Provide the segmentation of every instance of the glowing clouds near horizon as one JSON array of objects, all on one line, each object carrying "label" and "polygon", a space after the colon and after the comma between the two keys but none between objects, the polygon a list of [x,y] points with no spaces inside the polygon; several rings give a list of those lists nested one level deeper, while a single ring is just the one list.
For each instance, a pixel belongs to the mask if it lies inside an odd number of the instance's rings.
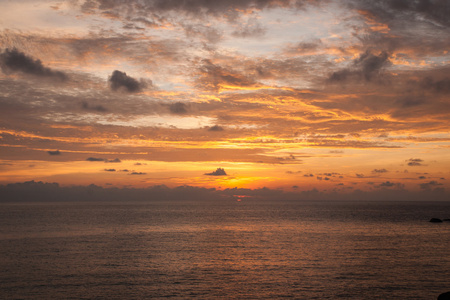
[{"label": "glowing clouds near horizon", "polygon": [[[320,1],[199,1],[163,3],[157,0],[116,2],[90,0],[74,2],[35,1],[33,10],[24,2],[7,3],[0,17],[0,184],[34,180],[72,184],[143,187],[164,184],[171,187],[186,185],[213,188],[269,188],[300,192],[313,190],[337,194],[388,191],[413,191],[447,193],[450,187],[450,119],[450,74],[449,7],[441,1],[413,2],[352,0],[350,4],[343,0]],[[27,16],[19,18],[19,11]]]}]

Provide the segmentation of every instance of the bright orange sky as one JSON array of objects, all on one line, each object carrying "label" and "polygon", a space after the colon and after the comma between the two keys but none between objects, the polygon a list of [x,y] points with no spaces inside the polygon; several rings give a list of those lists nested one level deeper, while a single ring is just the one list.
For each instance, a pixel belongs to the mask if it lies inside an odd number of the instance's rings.
[{"label": "bright orange sky", "polygon": [[346,193],[357,190],[370,191],[395,190],[444,192],[450,188],[450,23],[448,2],[444,1],[334,1],[243,0],[237,1],[117,1],[95,0],[63,1],[0,1],[0,184],[30,181],[57,182],[63,185],[85,185],[146,187],[163,184],[172,187],[184,185],[222,189],[235,187],[255,189],[265,187],[290,191],[306,191],[314,189],[327,192]]}]

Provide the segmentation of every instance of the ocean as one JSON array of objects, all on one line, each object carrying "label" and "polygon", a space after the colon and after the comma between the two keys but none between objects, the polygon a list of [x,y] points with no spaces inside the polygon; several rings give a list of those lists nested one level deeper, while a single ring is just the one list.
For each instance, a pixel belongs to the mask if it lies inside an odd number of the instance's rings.
[{"label": "ocean", "polygon": [[436,299],[440,293],[450,291],[450,222],[436,223],[427,222],[433,217],[450,219],[450,202],[302,202],[282,201],[269,203],[248,200],[219,202],[213,201],[200,203],[172,202],[100,202],[6,203],[0,204],[0,299],[9,299],[243,299]]}]

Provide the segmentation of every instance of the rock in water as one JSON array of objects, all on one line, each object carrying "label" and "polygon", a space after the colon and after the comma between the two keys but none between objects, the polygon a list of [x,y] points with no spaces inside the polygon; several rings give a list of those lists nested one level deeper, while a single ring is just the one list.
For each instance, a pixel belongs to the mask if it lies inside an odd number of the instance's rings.
[{"label": "rock in water", "polygon": [[442,223],[443,221],[441,219],[435,218],[431,218],[429,222],[436,223]]},{"label": "rock in water", "polygon": [[438,296],[437,300],[450,300],[450,292],[445,292],[447,293],[443,293]]}]

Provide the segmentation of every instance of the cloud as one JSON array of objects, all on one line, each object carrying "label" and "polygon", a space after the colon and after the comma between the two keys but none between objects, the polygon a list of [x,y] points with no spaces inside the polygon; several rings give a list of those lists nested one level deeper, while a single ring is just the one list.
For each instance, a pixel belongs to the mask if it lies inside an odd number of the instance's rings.
[{"label": "cloud", "polygon": [[420,86],[425,89],[431,90],[437,93],[441,93],[446,94],[450,93],[450,78],[445,78],[438,80],[434,79],[430,77],[426,77],[420,82]]},{"label": "cloud", "polygon": [[66,74],[60,71],[55,71],[47,67],[44,67],[41,61],[37,58],[36,60],[15,48],[11,50],[7,49],[0,54],[0,65],[4,73],[15,72],[19,72],[35,76],[38,78],[44,77],[47,78],[53,78],[59,81],[64,81],[68,78]]},{"label": "cloud", "polygon": [[190,38],[193,37],[201,38],[201,39],[213,44],[217,43],[222,40],[223,36],[223,33],[219,30],[218,29],[207,26],[200,24],[188,24],[183,26],[184,30],[185,30],[186,36]]},{"label": "cloud", "polygon": [[56,151],[47,151],[48,154],[53,156],[54,155],[61,155],[61,152],[58,150],[54,150]]},{"label": "cloud", "polygon": [[434,181],[426,182],[428,183],[423,183],[419,184],[420,188],[424,190],[430,190],[434,187],[443,185],[443,184],[433,180]]},{"label": "cloud", "polygon": [[351,0],[346,2],[349,8],[358,13],[363,22],[353,26],[354,34],[362,44],[354,45],[359,49],[378,49],[393,53],[398,62],[402,62],[408,65],[411,61],[420,57],[424,59],[437,54],[439,57],[441,49],[447,49],[449,41],[447,39],[450,22],[448,16],[450,13],[450,7],[447,1],[443,0],[419,0],[415,1],[399,0],[367,1],[368,0]]},{"label": "cloud", "polygon": [[83,101],[81,105],[83,109],[88,110],[100,112],[106,112],[107,110],[106,108],[101,105],[91,106],[85,101]]},{"label": "cloud", "polygon": [[124,72],[119,71],[115,70],[109,78],[110,86],[113,91],[122,90],[124,90],[130,93],[134,93],[139,92],[146,86],[143,82],[140,82],[133,78],[129,76]]},{"label": "cloud", "polygon": [[290,45],[286,48],[285,53],[288,55],[306,55],[315,54],[323,45],[322,46],[322,42],[319,38],[315,40],[311,41],[304,41],[294,44]]},{"label": "cloud", "polygon": [[104,171],[109,172],[114,172],[117,170],[115,169],[104,169]]},{"label": "cloud", "polygon": [[363,79],[366,81],[370,81],[379,74],[383,67],[387,66],[389,63],[389,55],[387,52],[383,51],[377,55],[373,53],[369,49],[367,51],[361,54],[358,58],[354,60],[352,66],[332,73],[328,79],[331,82],[344,82],[350,80],[359,80]]},{"label": "cloud", "polygon": [[387,173],[388,171],[389,170],[382,168],[384,169],[375,169],[371,172],[374,173]]},{"label": "cloud", "polygon": [[128,175],[145,175],[148,173],[142,172],[133,172]]},{"label": "cloud", "polygon": [[[297,157],[292,154],[289,154],[289,156],[279,157],[276,158],[280,161],[283,161],[280,163],[284,163],[285,161],[289,162],[293,162],[297,160]],[[301,163],[301,161],[297,161],[300,163]]]},{"label": "cloud", "polygon": [[170,104],[169,107],[170,112],[174,114],[179,114],[179,115],[188,113],[187,112],[187,106],[185,103],[181,102],[175,102],[177,103]]},{"label": "cloud", "polygon": [[378,55],[374,55],[368,50],[359,57],[355,62],[355,66],[361,67],[362,73],[365,79],[369,81],[372,77],[378,71],[389,62],[389,55],[385,52],[383,52]]},{"label": "cloud", "polygon": [[426,103],[426,99],[422,96],[410,95],[406,96],[401,97],[395,101],[395,104],[399,105],[402,108],[413,108],[417,106],[420,106]]},{"label": "cloud", "polygon": [[199,75],[197,79],[198,86],[206,90],[210,90],[221,91],[222,89],[233,88],[238,88],[253,87],[257,85],[254,79],[249,77],[241,72],[230,68],[218,65],[207,59],[203,61],[203,63],[198,70]]},{"label": "cloud", "polygon": [[262,26],[256,19],[252,18],[245,23],[246,24],[239,23],[239,27],[234,31],[233,30],[232,35],[235,37],[246,38],[251,37],[255,38],[264,36],[267,31],[267,29]]},{"label": "cloud", "polygon": [[299,9],[303,8],[307,5],[316,5],[327,1],[291,0],[238,0],[216,1],[194,0],[187,1],[171,0],[156,0],[142,1],[132,0],[124,2],[117,1],[95,0],[85,0],[81,6],[83,12],[89,14],[97,12],[104,15],[115,18],[121,18],[128,21],[139,18],[141,22],[147,23],[151,26],[163,25],[164,21],[171,20],[170,16],[174,14],[180,17],[186,17],[190,19],[196,18],[200,20],[204,20],[208,17],[213,17],[235,23],[241,15],[245,15],[249,11],[260,11],[264,9],[277,8],[290,8]]},{"label": "cloud", "polygon": [[101,158],[90,157],[85,160],[87,161],[94,162],[105,161],[105,159]]},{"label": "cloud", "polygon": [[223,168],[217,168],[216,171],[210,173],[206,173],[203,175],[216,176],[227,176],[227,174]]},{"label": "cloud", "polygon": [[418,158],[412,158],[406,161],[408,161],[408,166],[422,166],[422,164],[423,160]]},{"label": "cloud", "polygon": [[419,1],[397,0],[375,1],[355,0],[351,3],[368,12],[377,19],[384,22],[388,22],[389,27],[396,27],[392,25],[406,23],[402,25],[406,27],[409,25],[412,26],[417,25],[413,23],[422,22],[432,24],[436,27],[450,27],[450,21],[448,17],[450,14],[450,7],[447,1],[443,0],[439,0],[431,1],[427,0]]},{"label": "cloud", "polygon": [[302,173],[302,171],[286,171],[286,174],[298,174]]},{"label": "cloud", "polygon": [[85,160],[87,161],[94,162],[98,162],[102,161],[106,163],[121,163],[121,160],[118,158],[112,159],[110,160],[102,158],[101,158],[90,157]]},{"label": "cloud", "polygon": [[389,181],[385,181],[375,187],[380,188],[387,188],[394,187],[398,189],[402,189],[404,188],[404,184],[400,183],[396,183]]},{"label": "cloud", "polygon": [[224,128],[218,125],[215,125],[210,127],[209,126],[208,131],[216,131],[216,132],[220,131],[224,131]]},{"label": "cloud", "polygon": [[121,160],[118,158],[114,158],[116,159],[109,160],[105,160],[105,163],[121,163]]},{"label": "cloud", "polygon": [[333,172],[330,172],[326,173],[320,174],[323,175],[330,177],[335,177],[341,174],[339,173]]}]

